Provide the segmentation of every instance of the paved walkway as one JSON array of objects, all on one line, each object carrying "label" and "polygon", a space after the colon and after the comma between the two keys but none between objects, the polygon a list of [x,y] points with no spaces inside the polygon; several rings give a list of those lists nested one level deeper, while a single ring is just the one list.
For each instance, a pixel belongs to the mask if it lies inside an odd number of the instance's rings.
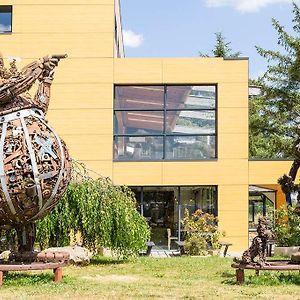
[{"label": "paved walkway", "polygon": [[[152,249],[151,254],[150,256],[156,258],[165,258],[177,256],[180,256],[180,253],[178,249],[173,248],[170,250],[167,249],[167,247],[155,245]],[[237,257],[241,257],[242,253],[240,252],[238,252],[228,251],[226,257],[232,257],[230,258]],[[221,250],[220,257],[223,257],[223,253]]]},{"label": "paved walkway", "polygon": [[166,258],[174,256],[179,256],[180,254],[179,250],[175,249],[168,250],[167,247],[159,246],[155,245],[152,249],[150,257],[161,258]]}]

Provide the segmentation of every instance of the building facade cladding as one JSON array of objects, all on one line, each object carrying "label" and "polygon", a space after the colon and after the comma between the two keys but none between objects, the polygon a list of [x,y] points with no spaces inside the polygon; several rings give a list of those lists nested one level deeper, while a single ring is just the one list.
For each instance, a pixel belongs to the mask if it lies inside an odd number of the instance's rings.
[{"label": "building facade cladding", "polygon": [[[289,162],[280,162],[264,163],[248,161],[248,60],[224,60],[220,58],[114,58],[115,22],[115,4],[113,0],[90,0],[75,0],[68,2],[60,0],[41,0],[37,2],[30,0],[12,0],[2,5],[13,5],[12,34],[0,34],[1,52],[6,56],[21,57],[20,67],[46,54],[68,53],[69,59],[59,62],[62,66],[55,76],[52,92],[52,99],[47,117],[49,122],[66,142],[73,158],[85,163],[89,169],[111,178],[115,184],[125,184],[131,186],[215,186],[217,191],[219,227],[227,233],[225,239],[233,243],[233,250],[241,250],[247,247],[248,241],[248,184],[273,184],[279,175],[289,170]],[[218,154],[216,159],[201,161],[171,161],[119,162],[113,160],[113,92],[116,85],[217,85],[216,129]]]}]

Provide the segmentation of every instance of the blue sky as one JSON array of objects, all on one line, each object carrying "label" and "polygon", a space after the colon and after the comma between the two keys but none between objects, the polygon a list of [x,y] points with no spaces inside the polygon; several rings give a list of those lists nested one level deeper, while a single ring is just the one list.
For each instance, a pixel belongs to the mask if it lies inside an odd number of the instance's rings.
[{"label": "blue sky", "polygon": [[266,70],[267,62],[256,53],[255,45],[268,49],[277,49],[277,35],[271,24],[271,18],[275,17],[288,31],[292,33],[292,0],[166,0],[120,0],[126,57],[197,57],[199,50],[203,53],[210,53],[215,43],[215,32],[222,32],[226,39],[231,42],[231,48],[235,51],[242,51],[242,56],[249,57],[250,78],[254,78]]}]

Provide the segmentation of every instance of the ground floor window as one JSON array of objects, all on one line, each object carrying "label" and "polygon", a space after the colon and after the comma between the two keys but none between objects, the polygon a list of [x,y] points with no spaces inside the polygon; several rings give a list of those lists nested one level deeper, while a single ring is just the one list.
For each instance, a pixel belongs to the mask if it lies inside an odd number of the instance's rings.
[{"label": "ground floor window", "polygon": [[256,234],[256,230],[258,225],[258,221],[260,217],[267,217],[271,221],[273,221],[274,215],[274,210],[276,206],[276,191],[265,187],[251,185],[249,188],[249,231]]},{"label": "ground floor window", "polygon": [[135,194],[138,205],[138,209],[143,216],[147,219],[152,229],[152,238],[156,244],[162,244],[166,243],[167,233],[167,228],[171,230],[171,234],[179,239],[182,239],[183,231],[180,221],[183,219],[185,209],[188,209],[191,214],[198,209],[202,209],[203,211],[217,216],[217,186],[166,186],[140,187],[130,187]]}]

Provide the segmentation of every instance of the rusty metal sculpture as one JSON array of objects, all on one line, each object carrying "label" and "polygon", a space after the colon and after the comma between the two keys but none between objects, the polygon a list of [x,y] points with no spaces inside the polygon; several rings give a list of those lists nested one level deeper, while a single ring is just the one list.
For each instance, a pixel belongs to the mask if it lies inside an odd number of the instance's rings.
[{"label": "rusty metal sculpture", "polygon": [[[18,231],[19,251],[32,251],[35,238],[35,226],[34,221],[43,217],[53,208],[60,198],[68,185],[71,171],[69,154],[64,143],[53,129],[47,123],[44,118],[48,108],[50,95],[50,88],[53,80],[54,70],[60,59],[66,58],[66,55],[54,55],[45,57],[26,66],[19,72],[16,67],[15,61],[11,62],[9,69],[5,68],[2,56],[0,56],[0,185],[1,189],[0,200],[0,228],[14,228]],[[37,92],[33,98],[27,92],[37,80],[38,84]]]},{"label": "rusty metal sculpture", "polygon": [[[267,219],[265,217],[261,217],[258,222],[257,233],[258,235],[254,238],[250,247],[245,251],[244,252],[241,259],[234,259],[235,262],[246,265],[252,265],[261,266],[259,267],[266,265],[267,241],[274,238],[274,236],[269,227],[269,223]],[[254,261],[256,257],[258,257],[258,261]]]}]

